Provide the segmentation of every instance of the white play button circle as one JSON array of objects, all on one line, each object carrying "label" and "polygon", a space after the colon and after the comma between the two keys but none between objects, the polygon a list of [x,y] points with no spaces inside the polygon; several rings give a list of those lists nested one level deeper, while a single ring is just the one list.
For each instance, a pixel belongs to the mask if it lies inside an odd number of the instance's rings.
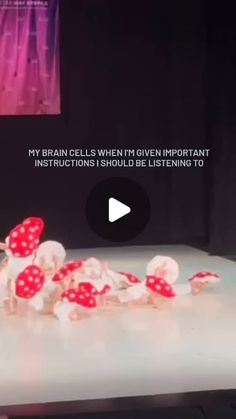
[{"label": "white play button circle", "polygon": [[141,186],[134,181],[127,178],[114,177],[101,181],[93,188],[88,197],[86,205],[86,216],[89,224],[93,231],[104,239],[114,242],[125,242],[134,238],[143,231],[149,222],[151,211],[149,199],[147,193]]},{"label": "white play button circle", "polygon": [[114,198],[110,198],[108,202],[108,218],[110,223],[112,223],[122,218],[130,213],[131,213],[131,208],[120,201]]}]

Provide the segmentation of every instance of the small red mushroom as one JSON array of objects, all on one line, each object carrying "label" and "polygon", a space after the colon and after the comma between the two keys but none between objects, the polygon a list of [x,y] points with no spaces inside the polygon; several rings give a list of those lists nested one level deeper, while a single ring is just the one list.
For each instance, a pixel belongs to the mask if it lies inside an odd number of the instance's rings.
[{"label": "small red mushroom", "polygon": [[97,305],[96,299],[89,293],[83,292],[79,290],[70,289],[63,293],[62,292],[61,298],[63,301],[67,301],[70,303],[75,303],[81,306],[82,307],[90,309],[95,308]]},{"label": "small red mushroom", "polygon": [[149,291],[151,291],[151,300],[154,305],[157,305],[156,301],[154,296],[161,295],[163,298],[170,299],[176,296],[176,295],[171,285],[162,278],[153,276],[147,276],[146,281],[146,286]]},{"label": "small red mushroom", "polygon": [[125,283],[126,281],[128,285],[132,285],[141,283],[142,282],[140,278],[135,275],[131,273],[121,272],[118,273],[120,274],[124,277]]},{"label": "small red mushroom", "polygon": [[111,286],[107,284],[105,284],[100,290],[99,287],[96,287],[96,282],[98,283],[99,280],[95,280],[97,281],[90,282],[88,281],[79,283],[79,289],[81,292],[85,292],[95,296],[101,296],[106,294],[111,290]]},{"label": "small red mushroom", "polygon": [[65,265],[59,269],[52,279],[53,282],[60,282],[70,280],[73,273],[78,270],[82,268],[84,260],[81,260],[80,261],[70,262]]},{"label": "small red mushroom", "polygon": [[45,282],[45,276],[43,272],[39,267],[35,265],[32,265],[27,267],[24,271],[19,274],[16,281],[16,296],[23,299],[30,299],[32,298],[41,291]]},{"label": "small red mushroom", "polygon": [[78,286],[79,286],[79,290],[83,293],[89,293],[91,295],[98,296],[99,294],[96,288],[92,283],[88,282],[80,282]]},{"label": "small red mushroom", "polygon": [[13,229],[10,233],[7,240],[8,247],[12,255],[18,257],[27,257],[33,254],[37,250],[39,243],[39,237],[37,233],[33,231],[30,225],[25,224],[20,224]]},{"label": "small red mushroom", "polygon": [[211,272],[199,272],[189,279],[189,281],[191,285],[193,294],[197,294],[209,283],[218,283],[220,282],[220,278],[218,274]]},{"label": "small red mushroom", "polygon": [[105,298],[106,294],[110,292],[112,288],[109,284],[105,283],[105,281],[101,280],[97,279],[99,280],[92,280],[84,282],[80,282],[79,285],[79,289],[82,293],[86,293],[92,295],[90,296],[98,297],[98,301],[101,306],[105,306],[106,304],[106,300]]},{"label": "small red mushroom", "polygon": [[33,232],[40,236],[41,236],[44,230],[45,226],[44,220],[42,218],[38,217],[29,217],[23,221],[24,226],[25,225],[29,225],[31,227],[32,231]]}]

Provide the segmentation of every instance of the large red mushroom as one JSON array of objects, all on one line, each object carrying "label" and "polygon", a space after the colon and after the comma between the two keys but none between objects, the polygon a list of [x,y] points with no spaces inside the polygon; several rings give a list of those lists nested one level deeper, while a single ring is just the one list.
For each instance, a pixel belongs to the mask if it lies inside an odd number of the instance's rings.
[{"label": "large red mushroom", "polygon": [[40,241],[39,239],[39,235],[36,231],[32,229],[30,225],[25,224],[21,224],[12,229],[7,239],[7,245],[11,255],[16,257],[23,258],[27,257],[35,253],[38,247]]},{"label": "large red mushroom", "polygon": [[31,227],[31,231],[35,233],[40,236],[41,236],[43,232],[45,227],[45,223],[43,219],[39,217],[28,217],[28,218],[24,220],[22,224],[27,225]]}]

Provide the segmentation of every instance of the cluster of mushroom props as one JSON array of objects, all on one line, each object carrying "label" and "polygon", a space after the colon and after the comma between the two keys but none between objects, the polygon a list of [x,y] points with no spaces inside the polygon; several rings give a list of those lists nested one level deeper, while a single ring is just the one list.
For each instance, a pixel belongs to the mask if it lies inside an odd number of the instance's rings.
[{"label": "cluster of mushroom props", "polygon": [[29,217],[12,229],[4,242],[0,244],[0,251],[5,251],[5,256],[0,263],[0,298],[8,314],[22,314],[29,310],[43,314],[50,314],[61,320],[76,320],[85,317],[94,310],[103,309],[114,305],[118,306],[149,305],[159,308],[161,300],[170,300],[179,295],[191,294],[196,295],[209,283],[218,283],[220,279],[216,273],[208,272],[199,272],[189,279],[186,284],[175,284],[179,277],[179,266],[177,262],[168,256],[155,256],[146,266],[146,278],[142,279],[130,272],[117,272],[113,270],[106,264],[92,257],[87,259],[82,259],[66,262],[66,252],[62,244],[55,241],[41,241],[45,226],[44,220],[38,217]]}]

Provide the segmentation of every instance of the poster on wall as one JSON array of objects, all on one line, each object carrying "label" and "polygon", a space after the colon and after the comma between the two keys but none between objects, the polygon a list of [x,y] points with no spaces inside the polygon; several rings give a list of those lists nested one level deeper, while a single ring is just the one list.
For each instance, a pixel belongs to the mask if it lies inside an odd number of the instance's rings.
[{"label": "poster on wall", "polygon": [[0,115],[53,115],[60,114],[60,90],[59,57],[59,0],[0,0]]}]

